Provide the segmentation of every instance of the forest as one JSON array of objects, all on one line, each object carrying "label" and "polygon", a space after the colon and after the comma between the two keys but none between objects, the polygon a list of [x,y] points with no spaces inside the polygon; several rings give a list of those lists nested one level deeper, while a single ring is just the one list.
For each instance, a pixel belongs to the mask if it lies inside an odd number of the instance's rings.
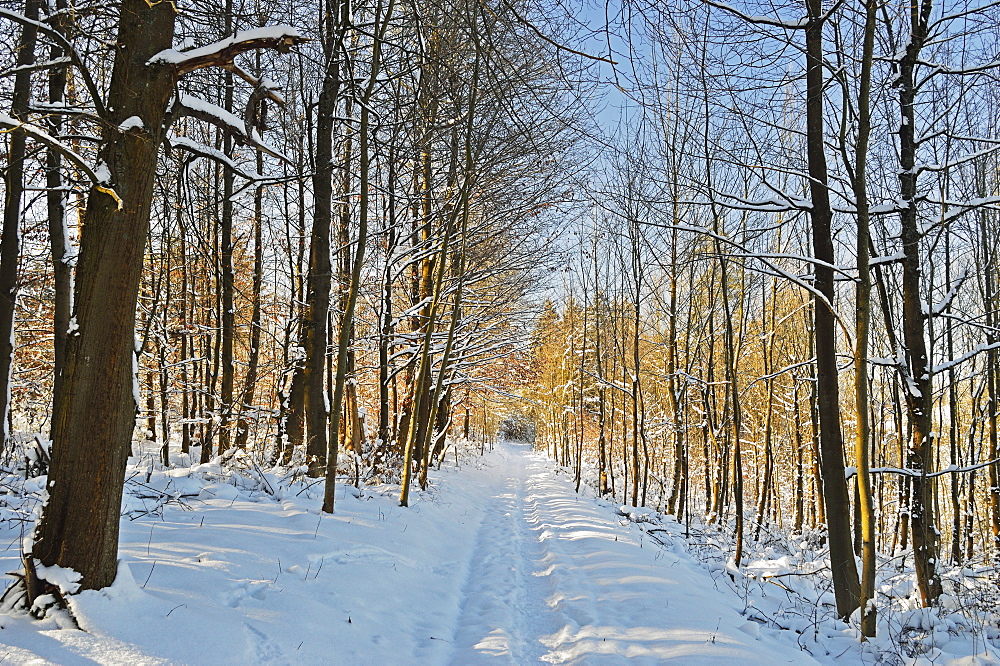
[{"label": "forest", "polygon": [[[1000,264],[1000,5],[966,0],[851,0],[558,3],[541,0],[326,0],[295,4],[225,0],[2,0],[0,17],[10,36],[0,51],[0,120],[4,199],[0,261],[0,418],[4,475],[45,481],[6,601],[41,617],[79,590],[101,590],[116,581],[123,493],[136,461],[158,471],[208,465],[281,474],[322,489],[322,513],[334,514],[337,486],[391,487],[401,508],[434,485],[435,469],[473,443],[482,450],[495,439],[532,442],[598,498],[675,517],[687,534],[714,534],[733,577],[798,537],[823,551],[813,575],[833,591],[828,612],[872,639],[895,613],[959,604],[971,616],[995,609],[1000,561]],[[889,574],[908,579],[909,592],[884,591]]]}]

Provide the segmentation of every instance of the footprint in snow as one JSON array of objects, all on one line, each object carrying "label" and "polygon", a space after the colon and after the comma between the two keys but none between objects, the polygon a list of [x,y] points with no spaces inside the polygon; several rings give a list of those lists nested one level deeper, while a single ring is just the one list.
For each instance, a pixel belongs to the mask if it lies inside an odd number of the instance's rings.
[{"label": "footprint in snow", "polygon": [[282,650],[279,645],[270,639],[268,635],[248,623],[244,623],[253,648],[252,654],[248,655],[251,662],[255,663],[284,664],[292,664],[292,661],[285,658]]}]

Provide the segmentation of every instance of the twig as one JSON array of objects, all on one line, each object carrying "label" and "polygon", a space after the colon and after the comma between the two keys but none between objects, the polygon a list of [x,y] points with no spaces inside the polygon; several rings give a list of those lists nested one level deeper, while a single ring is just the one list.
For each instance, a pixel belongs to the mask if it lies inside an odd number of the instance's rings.
[{"label": "twig", "polygon": [[143,590],[150,579],[152,574],[155,569],[157,562],[154,560],[151,568],[149,573],[142,586]]}]

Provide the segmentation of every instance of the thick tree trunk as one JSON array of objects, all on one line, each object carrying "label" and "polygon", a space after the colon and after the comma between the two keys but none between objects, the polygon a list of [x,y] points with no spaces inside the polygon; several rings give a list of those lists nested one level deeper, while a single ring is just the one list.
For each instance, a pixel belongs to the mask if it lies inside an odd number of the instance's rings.
[{"label": "thick tree trunk", "polygon": [[[226,166],[223,170],[223,191],[220,236],[221,254],[221,297],[220,307],[221,339],[220,343],[221,387],[219,410],[219,453],[225,453],[231,446],[231,422],[235,383],[234,343],[235,331],[234,275],[233,262],[233,208],[234,172]],[[227,71],[225,75],[224,105],[227,111],[233,112],[234,83],[232,71]],[[228,0],[225,27],[226,34],[232,34],[232,1]],[[223,140],[223,153],[232,156],[233,142],[230,134],[226,133]]]},{"label": "thick tree trunk", "polygon": [[[150,4],[142,0],[122,0],[118,42],[107,107],[112,110],[99,153],[120,201],[96,186],[90,193],[83,225],[74,312],[76,327],[67,344],[67,360],[53,433],[54,440],[48,499],[27,560],[72,569],[81,574],[81,589],[97,589],[109,585],[116,575],[120,506],[125,467],[135,423],[137,397],[132,394],[135,358],[135,311],[148,227],[158,149],[162,139],[163,116],[176,79],[167,65],[146,65],[153,55],[172,46],[175,12],[172,3]],[[142,127],[123,132],[117,126],[134,115],[142,121]]]},{"label": "thick tree trunk", "polygon": [[[116,574],[120,510],[125,470],[137,413],[135,317],[159,149],[164,133],[164,115],[178,76],[203,66],[222,65],[241,51],[267,46],[285,51],[300,39],[289,34],[278,39],[249,40],[179,64],[152,58],[172,47],[176,7],[171,3],[150,3],[145,0],[123,0],[120,7],[116,54],[106,106],[109,110],[97,156],[108,177],[91,188],[84,218],[74,306],[74,331],[67,342],[67,362],[53,426],[53,451],[48,484],[49,495],[25,559],[29,606],[39,591],[36,563],[72,569],[80,574],[79,589],[99,589],[112,583]],[[129,129],[120,128],[129,119]]]},{"label": "thick tree trunk", "polygon": [[912,477],[910,523],[918,588],[924,605],[932,605],[941,594],[941,582],[935,573],[939,542],[932,496],[933,481],[923,476],[931,465],[934,446],[932,427],[932,384],[931,369],[925,334],[925,318],[921,290],[922,277],[921,234],[917,208],[917,186],[918,172],[915,168],[917,148],[915,103],[916,99],[915,69],[927,35],[927,27],[932,7],[930,0],[924,0],[919,4],[914,0],[910,7],[910,39],[899,65],[899,92],[900,124],[899,128],[900,196],[903,206],[900,216],[902,249],[903,341],[906,349],[905,396],[911,429],[911,436],[906,465],[920,475]]}]

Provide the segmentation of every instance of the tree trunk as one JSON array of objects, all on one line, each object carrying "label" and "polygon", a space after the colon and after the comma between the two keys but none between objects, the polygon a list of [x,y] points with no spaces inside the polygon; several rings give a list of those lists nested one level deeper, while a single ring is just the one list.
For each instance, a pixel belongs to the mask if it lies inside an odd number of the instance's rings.
[{"label": "tree trunk", "polygon": [[826,507],[832,574],[838,616],[846,620],[859,605],[860,583],[853,553],[847,484],[845,479],[844,446],[841,428],[834,310],[835,288],[832,266],[836,261],[832,237],[832,214],[829,196],[826,158],[824,144],[823,107],[824,85],[823,62],[823,8],[821,0],[806,0],[810,23],[806,29],[807,128],[808,162],[812,208],[811,212],[814,255],[817,261],[814,265],[816,290],[824,299],[814,296],[817,379],[817,401],[819,416],[821,465]]},{"label": "tree trunk", "polygon": [[900,196],[903,206],[900,216],[902,249],[903,341],[906,349],[905,396],[911,430],[906,466],[919,474],[911,478],[910,523],[918,587],[924,606],[932,605],[941,593],[941,582],[935,573],[939,541],[932,498],[933,481],[924,476],[930,464],[934,446],[932,427],[932,384],[931,369],[925,334],[925,318],[921,292],[922,275],[921,234],[917,208],[917,186],[918,172],[915,168],[917,148],[915,104],[916,100],[915,71],[926,37],[932,2],[924,0],[919,4],[914,0],[910,7],[910,40],[899,63],[900,74],[898,79],[900,120],[899,132]]},{"label": "tree trunk", "polygon": [[293,382],[300,381],[304,392],[304,416],[306,436],[306,450],[310,477],[320,477],[325,470],[328,445],[327,405],[324,386],[324,373],[327,345],[327,327],[332,275],[331,252],[332,199],[334,170],[333,157],[334,116],[340,89],[339,56],[335,53],[337,40],[337,26],[340,19],[340,2],[334,2],[327,10],[323,20],[323,50],[325,61],[324,75],[317,111],[316,148],[316,171],[313,178],[314,200],[314,212],[310,246],[307,303],[303,318],[302,343],[305,359]]},{"label": "tree trunk", "polygon": [[[1000,452],[998,420],[1000,409],[998,402],[998,369],[997,352],[993,345],[998,341],[995,332],[998,321],[996,306],[995,265],[996,253],[989,236],[984,213],[981,212],[979,228],[980,241],[988,257],[983,266],[984,301],[986,314],[986,341],[989,348],[986,359],[987,411],[988,448],[987,455],[989,460],[996,460]],[[1000,564],[1000,465],[995,463],[988,466],[989,487],[988,498],[991,537],[995,563]]]},{"label": "tree trunk", "polygon": [[[233,195],[235,177],[232,169],[223,166],[223,192],[220,236],[221,252],[221,299],[220,304],[221,342],[221,389],[219,409],[219,453],[225,453],[231,446],[231,423],[235,383],[234,343],[235,331],[234,275],[233,264]],[[232,70],[225,72],[224,109],[232,113],[234,101],[234,83]],[[232,34],[232,0],[226,0],[225,31],[227,36]],[[222,149],[225,155],[232,156],[233,144],[232,136],[227,132],[224,136]]]},{"label": "tree trunk", "polygon": [[[246,449],[248,440],[250,425],[248,421],[248,412],[255,414],[254,421],[256,425],[256,410],[254,406],[256,394],[262,327],[262,311],[263,263],[264,250],[262,245],[263,185],[258,185],[255,190],[254,203],[254,219],[253,226],[255,251],[251,299],[252,305],[249,351],[244,386],[240,400],[240,415],[237,427],[235,446],[240,449]],[[257,174],[263,171],[263,156],[258,152],[257,159]],[[263,133],[263,119],[258,130]],[[261,104],[261,112],[259,117],[263,118],[263,104]]]},{"label": "tree trunk", "polygon": [[386,247],[385,263],[382,278],[379,347],[379,421],[377,438],[379,442],[376,451],[375,465],[380,468],[384,458],[394,446],[391,441],[393,437],[390,420],[390,385],[394,380],[391,375],[390,360],[390,348],[393,331],[393,279],[394,267],[392,259],[398,245],[398,236],[396,210],[396,180],[397,166],[395,160],[396,152],[390,147],[387,194],[389,199],[387,206],[388,224],[388,235]]},{"label": "tree trunk", "polygon": [[[11,374],[14,351],[14,321],[18,289],[18,270],[21,249],[20,228],[26,147],[26,138],[23,132],[15,131],[10,133],[10,139],[5,182],[6,192],[2,236],[0,240],[0,446],[6,452],[10,447]],[[19,69],[15,75],[11,108],[11,116],[20,121],[27,121],[31,94],[30,67],[34,62],[37,28],[27,23],[22,26],[17,55],[17,65]],[[31,21],[37,20],[41,3],[37,0],[26,0],[25,15]]]},{"label": "tree trunk", "polygon": [[[360,103],[359,144],[359,207],[358,230],[345,306],[341,318],[337,341],[337,368],[331,416],[331,432],[328,446],[326,476],[324,491],[323,511],[331,514],[334,508],[338,445],[338,436],[353,334],[355,309],[358,295],[361,289],[362,271],[368,239],[368,225],[370,202],[370,109],[369,104],[381,66],[381,45],[393,12],[394,0],[389,0],[384,17],[380,16],[381,2],[375,10],[376,29],[373,38],[370,75]],[[344,13],[341,19],[341,26],[349,25],[350,3],[342,3],[341,8]]]},{"label": "tree trunk", "polygon": [[189,368],[193,360],[195,346],[190,332],[193,307],[189,295],[194,292],[187,259],[187,233],[180,204],[183,200],[181,175],[179,174],[177,182],[178,191],[177,196],[178,205],[177,214],[181,276],[181,297],[180,366],[182,433],[181,453],[189,454],[192,441],[192,421],[196,411],[196,399],[191,401],[190,374]]},{"label": "tree trunk", "polygon": [[794,416],[795,478],[794,505],[793,534],[802,534],[804,522],[804,479],[805,473],[804,464],[804,444],[802,430],[799,390],[799,377],[793,374],[793,403],[792,407]]},{"label": "tree trunk", "polygon": [[[66,252],[71,248],[67,230],[65,205],[66,195],[64,191],[61,170],[61,155],[57,150],[49,149],[46,155],[46,165],[47,209],[54,280],[54,301],[53,330],[54,353],[53,398],[60,393],[62,368],[65,364],[65,350],[70,318],[72,279],[72,262],[75,258]],[[63,103],[67,78],[66,69],[59,66],[50,73],[48,85],[50,105],[57,106]],[[62,116],[54,113],[48,129],[52,135],[58,137],[62,129]],[[54,41],[49,54],[50,61],[55,61],[65,56],[63,47]],[[56,22],[57,29],[65,35],[66,29],[66,18],[59,18]],[[66,0],[57,0],[56,7],[60,10],[66,10]]]},{"label": "tree trunk", "polygon": [[[90,191],[84,220],[74,306],[76,328],[67,345],[67,360],[53,433],[54,441],[49,486],[50,496],[36,530],[36,539],[25,561],[72,569],[81,574],[81,589],[98,589],[111,584],[116,575],[120,507],[126,460],[129,454],[137,407],[132,388],[135,377],[135,312],[148,227],[158,149],[163,137],[163,117],[176,79],[167,64],[146,65],[153,55],[172,46],[175,11],[170,3],[149,4],[143,0],[122,0],[118,41],[109,94],[110,123],[105,127],[99,157],[108,169],[120,202],[99,186]],[[117,126],[134,115],[142,121],[142,128],[121,132]]]},{"label": "tree trunk", "polygon": [[[99,589],[112,583],[116,575],[120,510],[126,462],[129,455],[138,406],[135,318],[159,148],[163,140],[165,112],[178,77],[187,71],[222,63],[243,50],[268,46],[286,51],[299,37],[286,36],[260,44],[256,39],[237,44],[217,58],[194,58],[179,65],[153,58],[172,46],[176,8],[172,3],[150,3],[145,0],[123,0],[120,9],[115,60],[106,105],[108,111],[97,156],[108,174],[106,180],[95,184],[90,191],[84,218],[74,304],[75,328],[67,343],[67,361],[53,429],[53,452],[48,483],[49,497],[36,528],[34,542],[25,556],[28,605],[40,591],[35,563],[71,569],[80,574],[79,589]],[[123,121],[136,118],[130,129],[120,129]]]},{"label": "tree trunk", "polygon": [[864,637],[876,636],[876,611],[874,602],[876,563],[875,534],[875,520],[870,473],[869,448],[871,438],[868,359],[871,315],[871,292],[872,284],[869,248],[871,244],[867,192],[867,159],[870,131],[870,86],[877,4],[874,0],[867,0],[866,5],[866,19],[863,46],[858,107],[858,136],[853,184],[857,210],[857,240],[856,245],[858,272],[856,295],[855,399],[857,414],[855,453],[857,465],[857,509],[860,526],[862,569],[859,605],[861,609],[861,630]]}]

